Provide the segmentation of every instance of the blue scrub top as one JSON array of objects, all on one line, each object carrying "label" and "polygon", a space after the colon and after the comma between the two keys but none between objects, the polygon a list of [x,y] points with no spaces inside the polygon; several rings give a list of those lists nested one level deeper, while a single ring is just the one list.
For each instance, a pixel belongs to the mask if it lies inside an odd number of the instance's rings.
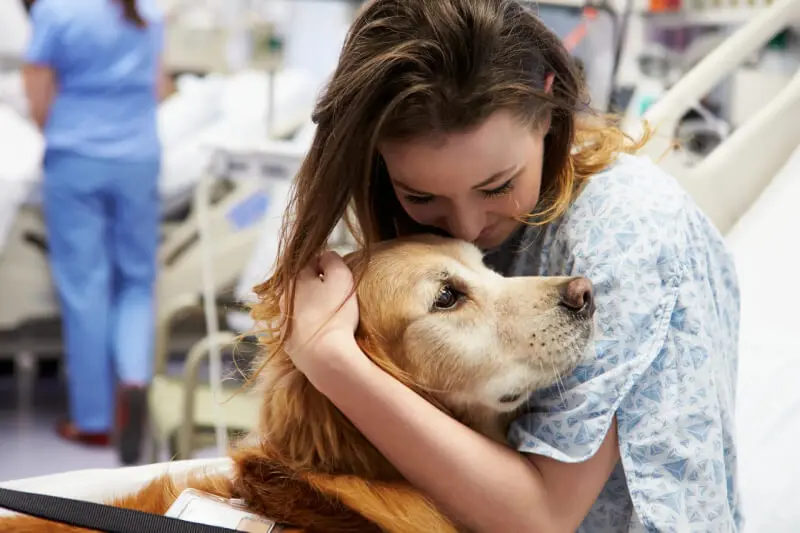
[{"label": "blue scrub top", "polygon": [[57,78],[57,91],[44,132],[48,151],[64,151],[102,159],[142,160],[160,157],[160,146],[157,129],[157,83],[160,57],[163,46],[163,17],[154,0],[137,0],[139,12],[149,25],[142,29],[124,19],[122,8],[115,0],[36,0],[31,11],[32,37],[26,56],[27,63],[48,66],[54,70]]}]

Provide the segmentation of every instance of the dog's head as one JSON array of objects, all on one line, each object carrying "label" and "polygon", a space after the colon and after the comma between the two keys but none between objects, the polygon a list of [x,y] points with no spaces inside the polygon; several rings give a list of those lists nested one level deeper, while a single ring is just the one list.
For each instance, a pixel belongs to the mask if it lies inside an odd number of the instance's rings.
[{"label": "dog's head", "polygon": [[[484,266],[481,252],[469,243],[437,237],[423,236],[389,241],[374,246],[368,257],[358,252],[345,257],[350,267],[363,274],[358,289],[360,321],[355,337],[364,352],[381,367],[466,424],[492,438],[504,442],[505,423],[535,389],[554,384],[580,361],[592,338],[594,309],[590,283],[584,278],[527,277],[505,278]],[[271,329],[260,337],[266,348],[263,359],[255,364],[263,399],[259,428],[252,436],[262,443],[261,455],[279,455],[282,466],[336,473],[354,473],[371,478],[389,479],[398,476],[394,468],[328,400],[311,386],[280,347],[280,329]],[[262,301],[253,308],[254,319],[266,325],[277,323],[280,311],[268,283],[255,289]]]},{"label": "dog's head", "polygon": [[[505,278],[484,265],[481,251],[466,242],[430,236],[420,236],[384,242],[374,248],[358,290],[361,324],[357,336],[368,355],[385,367],[399,369],[416,389],[429,393],[447,408],[459,411],[477,409],[497,413],[508,413],[518,408],[534,390],[554,384],[580,361],[592,339],[594,306],[590,281],[584,278],[556,277],[523,277]],[[351,262],[359,257],[355,255],[347,258]]]}]

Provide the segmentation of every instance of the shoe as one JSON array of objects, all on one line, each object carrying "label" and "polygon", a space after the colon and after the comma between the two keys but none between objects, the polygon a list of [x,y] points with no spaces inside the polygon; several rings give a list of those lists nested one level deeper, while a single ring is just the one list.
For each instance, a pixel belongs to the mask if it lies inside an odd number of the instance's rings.
[{"label": "shoe", "polygon": [[140,458],[142,441],[146,419],[147,391],[145,387],[129,386],[124,385],[120,387],[117,403],[117,421],[119,433],[117,443],[120,462],[126,466],[138,464]]},{"label": "shoe", "polygon": [[60,421],[56,427],[56,433],[62,438],[68,441],[88,446],[101,447],[106,447],[110,445],[112,440],[110,433],[101,433],[81,432],[73,423],[66,421]]}]

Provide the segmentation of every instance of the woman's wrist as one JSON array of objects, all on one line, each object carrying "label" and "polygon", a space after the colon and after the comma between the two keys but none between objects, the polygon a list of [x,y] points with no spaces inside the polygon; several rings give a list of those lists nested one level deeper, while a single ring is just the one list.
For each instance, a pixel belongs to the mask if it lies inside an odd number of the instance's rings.
[{"label": "woman's wrist", "polygon": [[340,333],[329,333],[313,342],[313,347],[308,348],[314,352],[308,354],[308,359],[314,362],[302,370],[307,378],[317,390],[327,395],[331,384],[340,380],[343,375],[352,375],[359,365],[372,365],[372,363],[360,349],[352,333],[344,332]]}]

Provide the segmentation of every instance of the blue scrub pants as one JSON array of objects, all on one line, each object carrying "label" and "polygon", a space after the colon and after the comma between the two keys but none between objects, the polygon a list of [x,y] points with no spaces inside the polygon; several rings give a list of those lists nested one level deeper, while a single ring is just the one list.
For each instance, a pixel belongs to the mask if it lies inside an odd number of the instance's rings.
[{"label": "blue scrub pants", "polygon": [[46,155],[43,197],[52,272],[61,303],[69,393],[70,420],[81,432],[109,432],[113,426],[117,379],[125,385],[147,385],[151,379],[154,341],[156,268],[160,209],[158,192],[159,160],[135,161],[119,161],[88,158],[74,153],[50,153]]}]

